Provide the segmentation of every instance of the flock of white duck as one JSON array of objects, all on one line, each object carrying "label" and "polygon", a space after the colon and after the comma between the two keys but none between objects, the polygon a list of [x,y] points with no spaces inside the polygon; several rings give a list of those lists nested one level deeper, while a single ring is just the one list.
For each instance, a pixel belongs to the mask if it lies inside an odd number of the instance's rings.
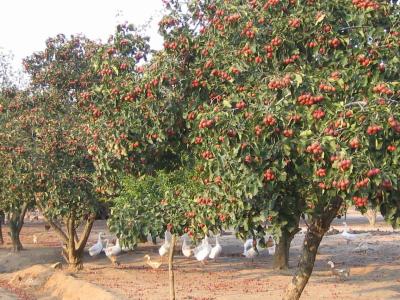
[{"label": "flock of white duck", "polygon": [[[189,238],[186,234],[181,237],[182,241],[182,246],[181,250],[183,255],[188,258],[193,255],[196,260],[204,264],[207,259],[215,260],[222,254],[222,245],[220,244],[218,236],[215,237],[215,245],[210,245],[209,238],[207,235],[196,248],[191,248],[191,243]],[[118,264],[117,257],[121,252],[131,250],[121,246],[118,237],[114,246],[111,244],[108,239],[103,240],[104,233],[100,232],[98,236],[98,242],[88,249],[90,256],[96,256],[104,252],[107,257],[111,260],[113,264]],[[152,261],[150,255],[145,255],[145,262],[154,269],[158,269],[162,264],[163,259],[170,250],[172,241],[172,236],[171,232],[167,230],[164,236],[164,242],[159,249],[159,254],[161,258],[161,262],[156,261]],[[261,247],[260,242],[255,239],[249,239],[244,242],[242,255],[252,261],[259,253],[258,249]],[[372,235],[369,233],[362,233],[358,234],[350,233],[347,224],[343,223],[345,227],[343,232],[339,235],[349,243]],[[329,261],[328,263],[331,267],[333,275],[339,276],[342,275],[348,277],[349,275],[349,270],[343,269],[336,269],[333,262]],[[275,242],[270,235],[265,245],[269,255],[274,255],[276,246]],[[357,252],[365,252],[370,249],[366,242],[362,242],[352,251]]]},{"label": "flock of white duck", "polygon": [[[222,254],[222,245],[220,244],[218,236],[215,237],[215,245],[210,244],[208,236],[204,237],[199,246],[192,248],[189,237],[186,234],[181,237],[182,241],[182,246],[181,250],[183,255],[188,258],[193,255],[196,259],[198,261],[204,264],[207,259],[217,260],[217,258]],[[113,264],[118,264],[117,257],[121,252],[130,250],[122,248],[117,237],[115,245],[110,244],[108,239],[103,240],[104,233],[100,232],[98,236],[98,240],[94,245],[89,248],[89,256],[96,256],[104,252],[107,257],[111,260]],[[172,236],[171,232],[167,230],[164,236],[164,242],[161,246],[158,251],[161,258],[161,262],[153,261],[149,255],[144,256],[146,263],[154,269],[160,268],[163,258],[170,250],[172,240]],[[252,260],[259,254],[257,247],[260,247],[259,242],[254,239],[247,239],[244,244],[244,249],[242,255]],[[275,243],[271,236],[269,236],[266,246],[269,254],[272,255],[275,253]]]}]

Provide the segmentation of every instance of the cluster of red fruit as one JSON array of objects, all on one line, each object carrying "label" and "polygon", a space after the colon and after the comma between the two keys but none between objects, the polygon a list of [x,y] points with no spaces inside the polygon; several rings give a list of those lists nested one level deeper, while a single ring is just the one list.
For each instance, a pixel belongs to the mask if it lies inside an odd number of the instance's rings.
[{"label": "cluster of red fruit", "polygon": [[349,142],[350,148],[355,149],[361,148],[360,147],[360,140],[359,142],[358,138],[354,138]]},{"label": "cluster of red fruit", "polygon": [[274,126],[277,122],[276,118],[269,114],[270,115],[266,115],[263,119],[263,123],[267,126]]},{"label": "cluster of red fruit", "polygon": [[206,81],[201,81],[200,83],[200,81],[196,79],[192,81],[192,87],[196,88],[200,86],[205,87],[206,87],[207,83]]},{"label": "cluster of red fruit", "polygon": [[379,172],[381,172],[379,168],[374,168],[370,170],[367,172],[367,177],[372,177],[377,175],[381,173]]},{"label": "cluster of red fruit", "polygon": [[196,216],[196,212],[192,211],[189,211],[185,213],[185,217],[190,218],[192,218]]},{"label": "cluster of red fruit", "polygon": [[307,43],[307,47],[312,48],[314,48],[319,45],[318,44],[316,41],[312,41]]},{"label": "cluster of red fruit", "polygon": [[291,79],[290,75],[285,75],[284,77],[279,79],[271,80],[268,85],[268,88],[272,90],[276,90],[283,89],[289,87],[291,83]]},{"label": "cluster of red fruit", "polygon": [[352,0],[353,5],[354,5],[358,8],[363,9],[367,9],[371,8],[371,9],[375,10],[379,9],[380,6],[379,5],[377,2],[370,0]]},{"label": "cluster of red fruit", "polygon": [[384,181],[383,179],[382,186],[382,187],[388,190],[392,189],[392,182],[390,180],[386,179]]},{"label": "cluster of red fruit", "polygon": [[[89,100],[90,98],[90,93],[88,92],[82,92],[80,95],[80,97],[84,100]],[[3,108],[0,104],[0,112],[2,112]]]},{"label": "cluster of red fruit", "polygon": [[237,102],[235,106],[236,109],[240,110],[245,108],[246,107],[246,103],[242,100],[238,102]]},{"label": "cluster of red fruit", "polygon": [[264,173],[264,179],[267,181],[271,181],[275,180],[275,176],[274,172],[270,169],[267,169]]},{"label": "cluster of red fruit", "polygon": [[276,37],[271,40],[271,43],[264,46],[264,50],[267,52],[267,58],[272,58],[273,56],[274,49],[279,47],[282,43],[282,39],[278,37]]},{"label": "cluster of red fruit", "polygon": [[359,197],[355,196],[352,198],[354,203],[356,207],[365,207],[368,203],[368,198],[366,197]]},{"label": "cluster of red fruit", "polygon": [[220,176],[216,176],[214,179],[214,183],[218,185],[222,184],[222,177]]},{"label": "cluster of red fruit", "polygon": [[101,76],[112,75],[113,73],[112,69],[106,68],[105,68],[101,70],[100,69],[99,73]]},{"label": "cluster of red fruit", "polygon": [[280,0],[269,0],[264,4],[263,8],[264,10],[268,10],[271,7],[275,6],[279,4]]},{"label": "cluster of red fruit", "polygon": [[215,69],[214,68],[211,72],[211,75],[217,77],[218,77],[224,80],[228,81],[232,80],[232,78],[227,72]]},{"label": "cluster of red fruit", "polygon": [[313,143],[306,148],[306,152],[308,153],[315,154],[315,155],[322,154],[323,150],[323,149],[319,142],[315,142]]},{"label": "cluster of red fruit", "polygon": [[294,135],[294,131],[291,129],[286,129],[283,131],[283,135],[288,138],[293,136]]},{"label": "cluster of red fruit", "polygon": [[219,214],[218,215],[221,222],[225,222],[227,220],[228,216],[224,214],[221,213]]},{"label": "cluster of red fruit", "polygon": [[241,16],[239,13],[237,13],[227,16],[224,17],[224,20],[230,23],[234,23],[240,20]]},{"label": "cluster of red fruit", "polygon": [[253,28],[253,22],[249,21],[244,28],[241,33],[241,35],[245,35],[247,38],[252,39],[255,37],[255,33],[252,28]]},{"label": "cluster of red fruit", "polygon": [[136,95],[134,93],[130,92],[126,94],[123,99],[126,101],[131,102],[129,101],[134,101],[136,97]]},{"label": "cluster of red fruit", "polygon": [[337,48],[341,45],[341,41],[337,38],[334,38],[329,41],[329,45],[333,48]]},{"label": "cluster of red fruit", "polygon": [[213,205],[213,200],[210,198],[201,197],[197,199],[196,202],[197,204],[211,206]]},{"label": "cluster of red fruit", "polygon": [[394,145],[389,145],[387,148],[388,151],[390,152],[394,152],[396,150],[396,146]]},{"label": "cluster of red fruit", "polygon": [[256,135],[256,136],[260,136],[263,130],[261,126],[260,125],[256,125],[254,130]]},{"label": "cluster of red fruit", "polygon": [[291,57],[284,59],[283,63],[286,65],[288,65],[292,63],[293,63],[301,57],[297,54],[292,55]]},{"label": "cluster of red fruit", "polygon": [[194,112],[190,112],[189,114],[188,112],[187,118],[188,120],[193,121],[196,117],[196,113]]},{"label": "cluster of red fruit", "polygon": [[356,187],[359,188],[361,188],[367,186],[370,180],[368,179],[370,178],[366,178],[356,183]]},{"label": "cluster of red fruit", "polygon": [[371,62],[372,64],[372,60],[366,57],[364,56],[366,55],[359,55],[357,59],[360,64],[365,67],[367,67]]},{"label": "cluster of red fruit", "polygon": [[213,159],[214,157],[213,153],[211,151],[207,150],[205,151],[203,151],[202,154],[201,154],[204,159]]},{"label": "cluster of red fruit", "polygon": [[168,50],[169,49],[174,50],[176,49],[178,45],[177,46],[177,42],[164,42],[163,47],[164,45],[164,49]]},{"label": "cluster of red fruit", "polygon": [[325,177],[326,175],[326,169],[322,168],[321,168],[317,170],[316,171],[316,176],[321,177]]},{"label": "cluster of red fruit", "polygon": [[196,136],[194,143],[197,145],[202,144],[203,140],[204,139],[200,136],[198,136],[197,138]]},{"label": "cluster of red fruit", "polygon": [[318,96],[312,96],[309,92],[298,97],[298,102],[302,105],[310,106],[316,103],[317,103],[321,102],[324,98],[322,95]]},{"label": "cluster of red fruit", "polygon": [[373,92],[381,94],[390,95],[392,95],[394,93],[393,90],[389,89],[386,85],[387,84],[382,83],[377,85],[373,88]]},{"label": "cluster of red fruit", "polygon": [[286,119],[290,122],[293,121],[295,123],[299,123],[301,121],[302,117],[301,115],[297,114],[290,114],[292,115],[288,115]]},{"label": "cluster of red fruit", "polygon": [[338,136],[339,132],[334,128],[332,124],[330,126],[325,128],[324,132],[326,135],[335,137]]},{"label": "cluster of red fruit", "polygon": [[96,119],[100,117],[102,114],[101,110],[96,107],[96,106],[92,104],[88,107],[90,108],[92,112],[92,116]]},{"label": "cluster of red fruit", "polygon": [[343,160],[339,163],[340,170],[341,169],[343,171],[345,171],[349,169],[352,163],[351,164],[351,160],[347,159]]},{"label": "cluster of red fruit", "polygon": [[372,125],[368,127],[367,130],[367,134],[370,135],[374,135],[378,133],[378,132],[382,130],[382,127],[377,125]]},{"label": "cluster of red fruit", "polygon": [[212,127],[214,124],[214,120],[210,120],[202,119],[199,124],[199,129],[208,128]]},{"label": "cluster of red fruit", "polygon": [[319,88],[321,91],[328,92],[336,92],[336,88],[332,86],[321,83],[319,86]]},{"label": "cluster of red fruit", "polygon": [[323,118],[325,115],[325,113],[323,109],[319,108],[319,109],[313,111],[312,115],[315,120],[319,120]]},{"label": "cluster of red fruit", "polygon": [[388,118],[388,122],[391,127],[395,132],[400,133],[400,122],[398,121],[397,121],[393,116]]},{"label": "cluster of red fruit", "polygon": [[296,18],[289,20],[289,26],[293,28],[299,28],[301,25],[301,20],[297,18]]},{"label": "cluster of red fruit", "polygon": [[350,183],[348,179],[344,179],[337,181],[333,181],[332,184],[332,186],[338,189],[343,191],[348,189],[346,188],[348,188]]}]

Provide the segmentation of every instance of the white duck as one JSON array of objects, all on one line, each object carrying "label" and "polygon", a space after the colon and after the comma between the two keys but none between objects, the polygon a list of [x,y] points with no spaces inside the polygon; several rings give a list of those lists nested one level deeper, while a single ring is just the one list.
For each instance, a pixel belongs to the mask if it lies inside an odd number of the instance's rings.
[{"label": "white duck", "polygon": [[212,248],[209,255],[209,258],[212,259],[216,260],[220,255],[222,251],[222,247],[219,242],[218,237],[217,235],[216,237],[216,245],[213,247]]},{"label": "white duck", "polygon": [[350,277],[350,269],[343,268],[341,269],[337,268],[336,269],[334,264],[332,261],[328,261],[328,263],[330,266],[332,275],[333,275],[340,279],[341,280],[345,279]]},{"label": "white duck", "polygon": [[259,253],[257,249],[256,248],[257,243],[256,240],[250,239],[248,239],[244,244],[244,250],[243,255],[247,258],[251,259],[253,263],[253,261],[254,257],[258,255]]},{"label": "white duck", "polygon": [[348,227],[346,222],[343,222],[343,224],[345,227],[341,235],[347,242],[348,245],[350,242],[351,241],[357,240],[359,238],[367,237],[372,235],[370,233],[366,233],[354,234],[348,232]]},{"label": "white duck", "polygon": [[194,251],[194,255],[197,260],[204,264],[204,262],[209,255],[211,251],[212,248],[208,241],[208,237],[206,235],[205,237],[202,241],[201,245],[195,248]]},{"label": "white duck", "polygon": [[169,230],[166,230],[165,233],[164,239],[164,243],[159,249],[159,255],[162,257],[164,257],[169,251],[172,239],[172,235]]},{"label": "white duck", "polygon": [[116,244],[113,246],[108,246],[108,242],[107,241],[107,246],[104,250],[105,253],[108,258],[115,264],[119,264],[116,259],[116,255],[117,256],[120,254],[122,250],[120,246],[119,240],[117,237]]},{"label": "white duck", "polygon": [[371,249],[366,242],[360,242],[358,246],[352,250],[352,252],[359,253],[361,253],[366,254],[368,250],[372,250]]},{"label": "white duck", "polygon": [[102,237],[104,234],[103,232],[100,232],[98,236],[98,240],[96,244],[95,244],[91,247],[90,247],[88,251],[90,256],[96,256],[102,252],[103,248]]},{"label": "white duck", "polygon": [[189,258],[192,255],[193,249],[191,249],[190,244],[188,241],[188,239],[187,235],[183,235],[185,236],[182,236],[183,241],[182,248],[182,253],[185,257]]}]

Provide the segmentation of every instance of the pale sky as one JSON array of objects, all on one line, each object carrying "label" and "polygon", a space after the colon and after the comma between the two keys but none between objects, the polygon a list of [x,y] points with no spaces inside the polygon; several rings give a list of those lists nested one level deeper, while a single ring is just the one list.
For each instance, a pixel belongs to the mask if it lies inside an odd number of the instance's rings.
[{"label": "pale sky", "polygon": [[2,0],[0,14],[0,48],[13,53],[17,62],[36,51],[43,50],[45,46],[45,41],[48,37],[52,37],[59,33],[63,33],[67,35],[81,33],[92,39],[99,39],[106,40],[114,31],[116,25],[125,21],[138,25],[145,24],[153,15],[154,19],[146,32],[151,36],[151,44],[153,48],[159,49],[162,44],[161,38],[157,33],[157,24],[160,18],[163,6],[161,0],[97,0]]}]

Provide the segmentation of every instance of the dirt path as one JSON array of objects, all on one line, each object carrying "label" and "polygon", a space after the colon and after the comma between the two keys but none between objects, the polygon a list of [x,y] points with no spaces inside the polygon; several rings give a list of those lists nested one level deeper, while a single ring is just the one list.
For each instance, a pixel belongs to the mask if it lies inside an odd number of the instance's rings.
[{"label": "dirt path", "polygon": [[[400,231],[394,231],[379,218],[377,228],[371,229],[365,217],[351,213],[346,220],[352,230],[370,231],[371,236],[365,239],[370,249],[366,254],[352,252],[358,243],[347,244],[340,235],[327,236],[323,239],[311,279],[301,299],[348,299],[352,300],[375,299],[400,299]],[[277,272],[272,269],[272,258],[263,250],[253,264],[241,257],[242,243],[232,235],[222,236],[220,240],[223,247],[223,256],[216,262],[210,261],[203,267],[193,258],[187,259],[178,254],[176,258],[176,281],[177,299],[221,299],[225,300],[244,299],[281,299],[285,286],[290,280],[296,266],[301,247],[303,236],[299,233],[295,238],[291,249],[290,270],[286,272]],[[165,264],[158,270],[150,270],[143,261],[143,256],[148,253],[155,260],[159,259],[157,252],[158,247],[148,243],[140,245],[135,251],[120,255],[121,267],[114,267],[103,254],[96,257],[85,256],[85,270],[74,275],[78,279],[88,281],[129,299],[168,299],[168,278],[167,265]],[[42,223],[29,224],[22,230],[22,241],[27,249],[19,254],[9,254],[8,250],[0,247],[0,280],[9,278],[9,273],[17,270],[26,268],[38,263],[47,264],[61,261],[59,241],[53,231],[45,231]],[[333,278],[327,265],[327,260],[332,260],[340,267],[351,268],[351,276],[349,280],[341,282]],[[97,221],[90,238],[90,243],[96,242],[98,231],[104,231],[111,237],[105,227],[105,221]],[[333,227],[340,231],[343,229],[342,220],[335,220]],[[31,242],[33,233],[38,236],[39,244],[35,245]]]}]

